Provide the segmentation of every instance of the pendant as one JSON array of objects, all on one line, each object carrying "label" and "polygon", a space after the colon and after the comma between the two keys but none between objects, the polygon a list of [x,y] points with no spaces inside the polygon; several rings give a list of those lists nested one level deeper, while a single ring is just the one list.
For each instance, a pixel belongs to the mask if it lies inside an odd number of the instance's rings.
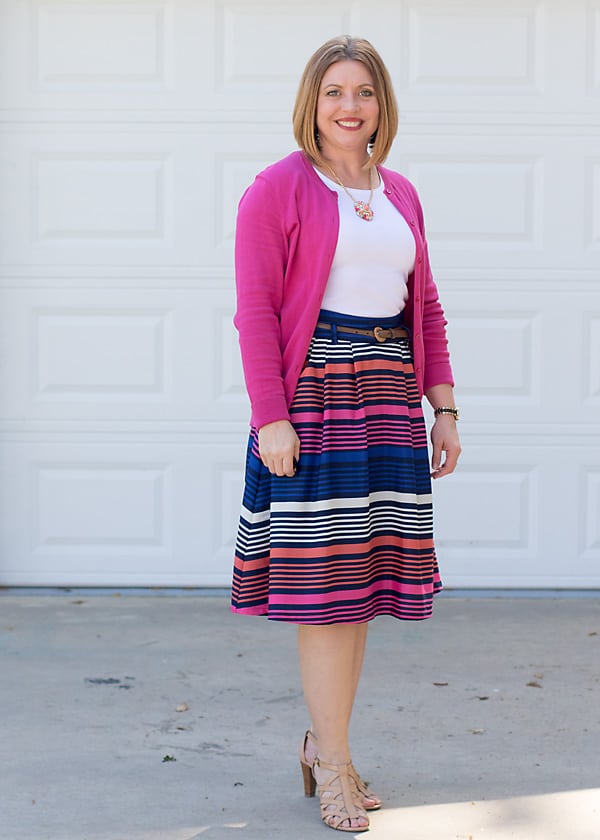
[{"label": "pendant", "polygon": [[356,201],[354,205],[355,212],[358,217],[366,221],[370,221],[374,218],[374,213],[369,204],[365,202],[361,201]]}]

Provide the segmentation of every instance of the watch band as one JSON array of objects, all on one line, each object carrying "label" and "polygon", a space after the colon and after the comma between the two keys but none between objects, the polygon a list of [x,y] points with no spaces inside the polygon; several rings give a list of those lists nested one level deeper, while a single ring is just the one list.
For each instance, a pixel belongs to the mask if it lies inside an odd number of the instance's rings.
[{"label": "watch band", "polygon": [[458,421],[460,416],[459,411],[457,407],[447,406],[439,406],[434,411],[434,416],[438,417],[445,414],[453,416],[456,421]]}]

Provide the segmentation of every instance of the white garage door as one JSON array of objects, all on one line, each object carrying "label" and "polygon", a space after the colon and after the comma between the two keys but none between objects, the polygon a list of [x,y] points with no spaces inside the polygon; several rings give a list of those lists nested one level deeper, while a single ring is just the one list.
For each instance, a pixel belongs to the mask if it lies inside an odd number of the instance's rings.
[{"label": "white garage door", "polygon": [[0,0],[1,214],[1,484],[0,583],[28,585],[227,585],[241,489],[241,469],[248,417],[231,317],[233,310],[232,242],[236,200],[256,171],[294,148],[288,123],[297,80],[309,52],[331,35],[349,31],[371,38],[392,70],[402,111],[401,129],[390,163],[416,181],[425,203],[433,262],[450,322],[465,450],[461,472],[436,486],[439,554],[447,585],[600,587],[600,0],[368,2],[286,3],[279,0]]}]

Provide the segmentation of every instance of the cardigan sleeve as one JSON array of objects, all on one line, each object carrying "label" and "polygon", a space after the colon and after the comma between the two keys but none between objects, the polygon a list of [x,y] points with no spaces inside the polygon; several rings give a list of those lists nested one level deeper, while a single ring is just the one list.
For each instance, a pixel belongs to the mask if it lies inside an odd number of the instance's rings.
[{"label": "cardigan sleeve", "polygon": [[423,255],[425,274],[425,281],[423,299],[422,332],[425,358],[423,388],[424,392],[435,385],[442,384],[454,385],[454,381],[450,361],[446,331],[447,321],[440,301],[437,287],[435,283],[430,265],[423,210],[416,189],[411,184],[419,225],[419,229],[423,243]]},{"label": "cardigan sleeve", "polygon": [[234,323],[238,331],[245,380],[252,410],[252,424],[258,428],[268,423],[289,418],[283,383],[280,318],[283,293],[283,284],[288,254],[288,238],[284,229],[276,193],[266,179],[259,176],[243,195],[239,205],[236,226],[235,251],[235,268],[237,303]]}]

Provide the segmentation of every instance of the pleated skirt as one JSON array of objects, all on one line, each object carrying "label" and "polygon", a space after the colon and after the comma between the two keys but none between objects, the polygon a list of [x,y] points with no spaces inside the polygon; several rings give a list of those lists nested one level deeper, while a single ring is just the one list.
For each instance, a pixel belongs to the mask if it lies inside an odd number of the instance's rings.
[{"label": "pleated skirt", "polygon": [[[407,339],[378,341],[343,333],[343,327],[315,331],[290,410],[291,420],[302,445],[295,477],[273,477],[259,459],[257,429],[251,429],[247,449],[244,492],[235,551],[231,611],[301,624],[363,623],[383,614],[411,621],[431,616],[434,596],[442,587],[434,548],[431,483],[425,424],[414,373],[410,343]],[[369,329],[376,324],[372,320],[321,312],[321,320]],[[380,326],[396,325],[399,319],[377,319]]]}]

